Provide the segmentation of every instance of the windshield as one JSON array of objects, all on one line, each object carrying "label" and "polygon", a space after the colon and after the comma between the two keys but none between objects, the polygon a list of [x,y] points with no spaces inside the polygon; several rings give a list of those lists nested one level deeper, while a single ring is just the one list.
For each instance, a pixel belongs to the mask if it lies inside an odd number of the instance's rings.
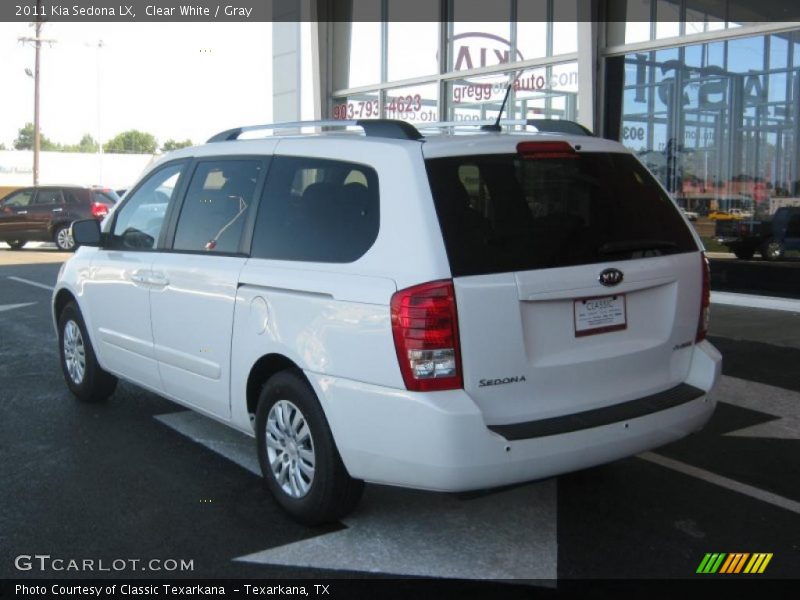
[{"label": "windshield", "polygon": [[465,156],[430,159],[425,162],[453,276],[460,276],[540,269],[697,251],[698,247],[678,210],[649,173],[633,156],[619,153],[585,153],[550,158],[497,155]]}]

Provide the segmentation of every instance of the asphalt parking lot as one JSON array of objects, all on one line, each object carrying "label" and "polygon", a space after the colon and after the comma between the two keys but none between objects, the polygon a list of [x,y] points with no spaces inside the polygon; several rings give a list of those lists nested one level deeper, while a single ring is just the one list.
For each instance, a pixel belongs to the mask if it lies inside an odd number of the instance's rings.
[{"label": "asphalt parking lot", "polygon": [[[493,580],[560,580],[591,578],[662,578],[715,577],[695,574],[706,553],[773,553],[762,578],[796,578],[800,564],[800,312],[713,304],[711,339],[724,354],[724,378],[717,392],[719,407],[704,432],[656,451],[596,468],[507,489],[460,495],[433,494],[369,485],[359,509],[339,525],[315,530],[290,521],[266,492],[257,471],[253,441],[158,397],[123,382],[107,404],[89,405],[74,402],[63,383],[49,309],[50,291],[64,255],[43,248],[13,252],[0,249],[0,502],[0,578],[75,576],[50,569],[21,571],[14,566],[17,555],[38,553],[65,558],[192,560],[192,570],[169,572],[169,577],[292,577],[415,576]],[[165,573],[138,565],[118,572],[77,574],[81,576],[163,577]]]}]

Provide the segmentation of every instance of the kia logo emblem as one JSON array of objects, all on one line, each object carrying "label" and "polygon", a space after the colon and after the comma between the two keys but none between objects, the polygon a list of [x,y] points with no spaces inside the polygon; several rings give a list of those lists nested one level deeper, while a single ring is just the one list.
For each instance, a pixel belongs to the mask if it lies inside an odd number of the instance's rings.
[{"label": "kia logo emblem", "polygon": [[622,282],[624,277],[623,273],[619,270],[614,268],[610,268],[602,271],[599,276],[599,281],[602,285],[607,286],[613,286],[617,285]]}]

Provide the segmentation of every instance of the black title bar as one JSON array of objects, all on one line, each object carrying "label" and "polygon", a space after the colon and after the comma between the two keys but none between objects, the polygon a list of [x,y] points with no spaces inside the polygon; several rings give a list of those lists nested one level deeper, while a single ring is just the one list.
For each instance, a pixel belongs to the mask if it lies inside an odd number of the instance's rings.
[{"label": "black title bar", "polygon": [[[681,19],[681,1],[670,0],[658,6],[674,5],[674,10],[659,10],[655,16],[631,14],[626,0],[607,0],[603,2],[552,0],[509,0],[502,2],[483,0],[375,0],[371,2],[355,2],[351,0],[313,0],[308,3],[292,0],[1,0],[0,5],[0,21],[33,21],[39,19],[56,22],[272,22],[318,21],[337,22],[435,22],[444,20],[466,22],[555,21],[620,21],[647,19],[668,22]],[[719,0],[708,4],[704,18],[741,23],[800,21],[800,3],[795,0],[773,0],[767,3],[750,0]],[[452,7],[452,13],[443,14],[445,7]],[[698,18],[695,10],[692,19]]]}]

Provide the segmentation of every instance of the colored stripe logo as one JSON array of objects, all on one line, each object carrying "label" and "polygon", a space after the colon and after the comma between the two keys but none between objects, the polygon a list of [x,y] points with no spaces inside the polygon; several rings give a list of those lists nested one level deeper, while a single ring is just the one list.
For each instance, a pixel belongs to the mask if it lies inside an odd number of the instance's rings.
[{"label": "colored stripe logo", "polygon": [[773,553],[706,553],[696,571],[699,574],[763,574],[767,566],[773,557]]}]

